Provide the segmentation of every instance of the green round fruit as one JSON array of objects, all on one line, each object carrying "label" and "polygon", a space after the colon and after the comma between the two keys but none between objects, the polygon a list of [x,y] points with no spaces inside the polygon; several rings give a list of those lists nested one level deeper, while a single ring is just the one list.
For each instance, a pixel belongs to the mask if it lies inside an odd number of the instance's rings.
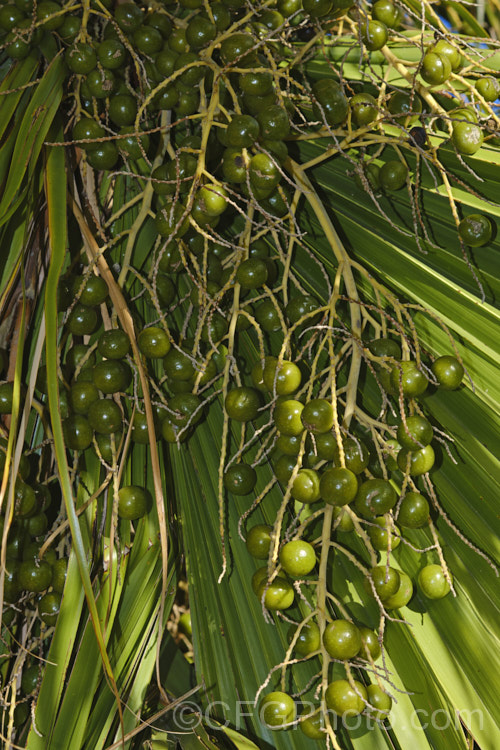
[{"label": "green round fruit", "polygon": [[413,583],[407,574],[401,570],[398,571],[400,578],[400,582],[398,590],[391,596],[384,601],[384,605],[385,609],[389,610],[402,608],[404,606],[409,602],[413,594]]},{"label": "green round fruit", "polygon": [[109,170],[113,168],[118,160],[119,154],[117,147],[113,141],[106,141],[105,142],[92,144],[92,150],[87,153],[87,163],[93,168],[97,170]]},{"label": "green round fruit", "polygon": [[260,600],[264,596],[264,606],[268,609],[274,611],[280,611],[288,608],[293,605],[294,597],[294,588],[285,578],[278,576],[267,586],[267,576],[261,583],[258,589],[258,596]]},{"label": "green round fruit", "polygon": [[453,125],[452,142],[459,153],[465,155],[473,155],[481,148],[484,138],[483,132],[478,124],[467,122],[455,122]]},{"label": "green round fruit", "polygon": [[12,412],[13,400],[13,394],[14,384],[11,382],[6,382],[1,384],[0,385],[0,414],[9,414]]},{"label": "green round fruit", "polygon": [[[321,645],[320,631],[316,621],[310,620],[300,628],[300,631],[294,647],[294,652],[302,656],[306,656],[319,650]],[[292,624],[288,632],[288,641],[291,642],[295,634],[297,629],[295,625]]]},{"label": "green round fruit", "polygon": [[17,30],[13,30],[7,34],[5,41],[6,43],[5,50],[6,56],[15,60],[22,60],[28,57],[32,49],[31,43],[21,36]]},{"label": "green round fruit", "polygon": [[418,95],[414,92],[410,92],[396,91],[389,100],[388,105],[389,112],[397,119],[404,118],[403,124],[407,126],[415,122],[421,113],[423,108],[422,101]]},{"label": "green round fruit", "polygon": [[406,424],[401,420],[397,430],[397,439],[402,448],[409,450],[417,450],[429,444],[433,437],[433,428],[427,419],[419,415],[414,415],[406,418]]},{"label": "green round fruit", "polygon": [[183,427],[189,424],[194,425],[202,418],[203,414],[201,407],[201,400],[199,396],[190,392],[179,392],[169,399],[168,405],[170,414],[169,417],[173,423]]},{"label": "green round fruit", "polygon": [[297,456],[300,450],[301,440],[302,440],[301,435],[295,436],[279,435],[276,442],[276,448],[284,454],[290,457]]},{"label": "green round fruit", "polygon": [[360,629],[349,620],[339,619],[328,623],[324,631],[323,638],[323,642],[327,651],[332,658],[342,660],[349,660],[355,658],[360,651],[362,645]]},{"label": "green round fruit", "polygon": [[[254,315],[260,327],[267,332],[274,332],[278,331],[282,328],[282,324],[279,312],[281,309],[279,303],[271,299],[265,299],[256,307]],[[288,395],[294,391],[289,391],[288,394],[281,394],[277,391],[278,395]]]},{"label": "green round fruit", "polygon": [[323,714],[322,715],[321,709],[314,714],[304,719],[302,719],[299,726],[305,736],[311,739],[320,740],[324,740],[326,736],[326,726]]},{"label": "green round fruit", "polygon": [[83,451],[91,445],[92,441],[92,428],[87,418],[82,415],[75,414],[70,416],[63,421],[63,432],[66,446],[72,450]]},{"label": "green round fruit", "polygon": [[466,121],[472,123],[477,123],[478,119],[476,110],[470,107],[460,107],[450,111],[448,114],[448,118],[452,123],[456,121]]},{"label": "green round fruit", "polygon": [[354,524],[352,519],[345,507],[339,506],[334,506],[333,509],[334,527],[335,531],[338,531],[346,533],[352,532],[354,529]]},{"label": "green round fruit", "polygon": [[70,390],[70,403],[73,411],[77,414],[86,415],[91,404],[99,399],[99,392],[96,386],[91,382],[78,380],[78,381],[72,384]]},{"label": "green round fruit", "polygon": [[184,442],[189,436],[189,432],[184,425],[180,425],[167,416],[161,421],[161,432],[163,439],[170,443],[179,442]]},{"label": "green round fruit", "polygon": [[500,96],[500,81],[492,76],[484,76],[477,80],[475,85],[478,92],[487,102],[495,102]]},{"label": "green round fruit", "polygon": [[43,0],[36,5],[36,17],[38,21],[40,21],[45,31],[52,31],[58,28],[62,25],[64,18],[63,14],[61,12],[62,9],[60,4],[51,0]]},{"label": "green round fruit", "polygon": [[49,626],[55,626],[59,613],[62,598],[60,593],[53,591],[45,594],[38,602],[38,614],[44,623]]},{"label": "green round fruit", "polygon": [[440,565],[434,564],[425,566],[419,573],[418,578],[418,586],[424,596],[430,599],[440,599],[447,595],[451,589],[449,584]]},{"label": "green round fruit", "polygon": [[139,334],[137,340],[138,346],[140,350],[147,358],[156,359],[165,357],[172,347],[168,336],[164,329],[157,326],[151,326],[142,330]]},{"label": "green round fruit", "polygon": [[231,147],[243,147],[247,148],[251,147],[258,138],[260,133],[259,123],[255,118],[250,115],[242,114],[233,116],[227,127],[225,135],[227,145]]},{"label": "green round fruit", "polygon": [[67,48],[65,54],[65,62],[71,72],[79,74],[86,74],[93,70],[97,64],[97,55],[92,45],[84,42],[78,42]]},{"label": "green round fruit", "polygon": [[301,414],[301,420],[304,428],[314,433],[323,433],[328,432],[332,429],[334,422],[334,412],[331,402],[326,399],[318,399],[310,400],[304,407]]},{"label": "green round fruit", "polygon": [[371,542],[374,548],[379,551],[389,551],[395,549],[401,542],[399,530],[393,525],[388,516],[380,516],[373,519],[374,526],[368,526],[368,533]]},{"label": "green round fruit", "polygon": [[136,411],[134,414],[132,421],[131,440],[136,443],[147,445],[149,444],[149,429],[146,414]]},{"label": "green round fruit", "polygon": [[5,571],[4,586],[4,602],[9,603],[18,602],[21,589],[18,579],[19,563],[13,558],[8,559]]},{"label": "green round fruit", "polygon": [[236,281],[241,285],[243,289],[256,289],[261,287],[267,282],[268,276],[268,267],[266,261],[258,258],[250,258],[241,262],[236,273]]},{"label": "green round fruit", "polygon": [[304,406],[300,401],[293,399],[285,399],[277,403],[273,416],[275,425],[281,434],[288,436],[298,436],[303,432],[304,428],[301,417]]},{"label": "green round fruit", "polygon": [[69,331],[74,335],[90,335],[97,328],[98,322],[98,315],[96,309],[87,307],[80,303],[77,303],[73,308],[67,319],[67,326]]},{"label": "green round fruit", "polygon": [[358,127],[362,127],[368,125],[374,121],[378,114],[378,108],[376,99],[371,95],[367,93],[359,93],[350,98],[350,102],[351,116],[354,122]]},{"label": "green round fruit", "polygon": [[96,361],[95,354],[88,346],[81,344],[74,344],[67,352],[65,360],[65,365],[71,370],[72,374],[77,368],[82,369],[87,368],[92,369]]},{"label": "green round fruit", "polygon": [[280,729],[289,724],[294,722],[297,714],[295,702],[291,696],[284,692],[276,691],[268,694],[261,700],[259,707],[259,718],[262,724],[273,730]]},{"label": "green round fruit", "polygon": [[263,381],[267,389],[272,393],[281,396],[292,395],[300,386],[302,377],[300,369],[295,363],[285,360],[284,359],[278,367],[278,359],[274,357],[267,357],[263,369]]},{"label": "green round fruit", "polygon": [[88,417],[88,422],[93,429],[98,433],[108,435],[121,429],[122,425],[122,413],[119,406],[114,400],[104,398],[97,401],[93,402],[89,408]]},{"label": "green round fruit", "polygon": [[247,536],[246,543],[247,549],[251,556],[257,559],[268,559],[272,537],[272,527],[264,524],[259,524],[249,529]]},{"label": "green round fruit", "polygon": [[149,136],[146,134],[137,133],[134,126],[125,126],[120,128],[119,133],[120,137],[117,141],[117,144],[119,151],[132,159],[137,160],[141,159],[148,150],[150,142]]},{"label": "green round fruit", "polygon": [[355,499],[358,489],[358,481],[356,475],[348,469],[339,467],[328,469],[323,472],[320,479],[320,488],[321,498],[328,504],[333,505],[342,506],[351,502]]},{"label": "green round fruit", "polygon": [[260,595],[258,594],[261,587],[267,580],[267,566],[264,566],[257,569],[254,573],[252,577],[251,582],[252,589],[256,596]]},{"label": "green round fruit", "polygon": [[[392,596],[398,591],[400,584],[400,577],[399,573],[396,569],[384,566],[376,566],[372,568],[370,573],[376,593],[383,602]],[[365,579],[365,588],[370,595],[373,595],[373,590],[368,579]]]},{"label": "green round fruit", "polygon": [[396,26],[399,20],[399,8],[392,3],[391,0],[376,0],[372,7],[371,12],[372,18],[382,22],[388,27],[393,28]]},{"label": "green round fruit", "polygon": [[369,703],[368,710],[369,716],[379,721],[387,719],[392,706],[392,698],[376,684],[372,684],[367,687],[367,702]]},{"label": "green round fruit", "polygon": [[91,97],[95,97],[97,99],[104,99],[111,96],[116,89],[117,83],[116,75],[110,70],[100,67],[102,68],[96,68],[86,75],[85,84]]},{"label": "green round fruit", "polygon": [[402,188],[406,183],[408,176],[408,168],[405,163],[399,160],[390,160],[382,165],[379,172],[379,182],[382,189],[390,191],[396,191]]},{"label": "green round fruit", "polygon": [[183,612],[179,618],[178,625],[178,630],[182,633],[189,637],[192,636],[192,621],[190,612]]},{"label": "green round fruit", "polygon": [[52,565],[52,569],[53,573],[52,578],[52,588],[58,593],[62,594],[65,584],[67,572],[68,560],[67,558],[58,558]]},{"label": "green round fruit", "polygon": [[186,352],[178,348],[172,347],[163,360],[163,364],[165,373],[169,378],[181,381],[189,381],[193,380],[196,374],[196,369],[192,357]]},{"label": "green round fruit", "polygon": [[131,126],[135,121],[137,114],[137,100],[132,95],[119,93],[110,97],[108,111],[109,116],[112,122],[119,127],[126,126]]},{"label": "green round fruit", "polygon": [[151,498],[149,492],[145,489],[141,487],[133,485],[121,487],[118,493],[118,514],[120,518],[128,520],[136,520],[144,516],[148,511],[151,504]]},{"label": "green round fruit", "polygon": [[7,3],[0,8],[0,28],[4,31],[10,31],[19,26],[20,23],[25,17],[22,11],[17,6],[12,3]]},{"label": "green round fruit", "polygon": [[[367,446],[359,438],[346,438],[343,442],[344,455],[345,461],[345,468],[356,475],[361,474],[368,466],[370,456]],[[338,447],[335,440],[335,461],[336,465],[340,465],[340,459],[338,455]],[[319,435],[316,439],[317,447],[321,440]]]},{"label": "green round fruit", "polygon": [[224,179],[229,183],[244,183],[246,179],[248,157],[243,153],[241,148],[233,147],[229,147],[225,149],[222,158],[222,171]]},{"label": "green round fruit", "polygon": [[397,497],[395,490],[390,483],[386,480],[376,478],[367,480],[360,485],[355,500],[355,509],[364,517],[373,517],[382,515],[392,509],[396,503]]},{"label": "green round fruit", "polygon": [[14,493],[14,512],[16,517],[21,518],[28,518],[31,516],[35,515],[38,509],[38,504],[36,494],[34,490],[30,485],[18,478],[16,479]]},{"label": "green round fruit", "polygon": [[255,96],[265,96],[270,93],[272,93],[273,87],[273,77],[271,72],[256,72],[250,71],[247,73],[241,73],[238,78],[239,87],[243,93]]},{"label": "green round fruit", "polygon": [[259,152],[251,157],[248,167],[248,173],[252,190],[260,192],[257,198],[266,197],[266,193],[269,194],[281,180],[281,174],[273,158],[269,155],[263,152]]},{"label": "green round fruit", "polygon": [[18,570],[18,582],[22,589],[32,592],[39,593],[45,590],[50,586],[52,579],[52,567],[46,560],[29,560],[21,563]]},{"label": "green round fruit", "polygon": [[423,79],[430,85],[439,85],[444,83],[449,77],[452,71],[452,63],[447,55],[431,51],[427,51],[423,57],[420,72]]},{"label": "green round fruit", "polygon": [[429,472],[433,467],[435,460],[435,454],[431,445],[428,445],[423,448],[415,451],[409,451],[402,449],[397,456],[397,462],[399,467],[402,472],[406,472],[409,467],[409,472],[410,476],[418,476]]},{"label": "green round fruit", "polygon": [[108,297],[108,288],[106,283],[100,276],[92,275],[85,280],[82,276],[75,277],[73,284],[73,289],[81,304],[87,307],[95,307],[105,302]]},{"label": "green round fruit", "polygon": [[363,658],[368,660],[370,656],[373,661],[375,661],[381,656],[381,650],[378,633],[364,626],[360,626],[359,628],[361,636],[361,643],[362,643],[358,657]]},{"label": "green round fruit", "polygon": [[395,391],[399,393],[401,387],[404,396],[415,398],[423,394],[426,390],[428,386],[428,380],[424,373],[418,368],[417,363],[413,360],[399,362],[392,370],[391,375],[391,384]]},{"label": "green round fruit", "polygon": [[318,473],[312,469],[302,468],[298,472],[293,482],[291,490],[291,495],[296,501],[307,504],[314,503],[320,499],[320,482]]},{"label": "green round fruit", "polygon": [[154,56],[155,54],[159,53],[163,46],[164,42],[162,35],[159,30],[148,25],[143,25],[134,30],[132,37],[134,46],[136,50],[150,56]]},{"label": "green round fruit", "polygon": [[97,346],[98,352],[104,357],[111,359],[124,359],[130,351],[130,341],[128,335],[123,331],[119,329],[111,329],[103,332],[98,339]]},{"label": "green round fruit", "polygon": [[462,365],[454,356],[444,355],[435,360],[431,366],[431,369],[438,382],[440,387],[444,390],[454,390],[458,388],[462,381],[464,373],[464,369]]},{"label": "green round fruit", "polygon": [[29,695],[33,693],[38,686],[39,677],[41,677],[41,670],[40,668],[41,664],[37,662],[27,667],[25,666],[22,673],[21,684],[21,692],[25,695]]},{"label": "green round fruit", "polygon": [[33,515],[26,520],[26,528],[28,532],[31,537],[39,537],[43,535],[47,531],[48,527],[48,520],[46,514],[41,511]]},{"label": "green round fruit", "polygon": [[126,59],[126,50],[123,44],[118,39],[111,38],[101,41],[97,48],[97,56],[101,65],[105,68],[113,70],[122,68],[124,66]]},{"label": "green round fruit", "polygon": [[235,421],[244,422],[251,421],[257,417],[260,406],[260,399],[258,391],[252,388],[243,386],[234,388],[228,392],[224,403],[226,412],[229,417]]},{"label": "green round fruit", "polygon": [[293,325],[297,324],[302,318],[306,317],[306,324],[311,325],[318,308],[318,303],[311,295],[303,295],[299,296],[291,297],[285,308],[285,313],[290,324]]},{"label": "green round fruit", "polygon": [[429,517],[429,504],[426,498],[421,494],[417,492],[409,492],[402,498],[397,519],[399,524],[404,527],[409,528],[419,528],[427,524]]},{"label": "green round fruit", "polygon": [[468,245],[474,247],[479,247],[488,244],[492,236],[492,225],[490,220],[487,216],[480,214],[470,214],[461,220],[458,229],[459,234],[462,240]]},{"label": "green round fruit", "polygon": [[281,549],[279,555],[279,559],[282,567],[288,575],[297,578],[307,575],[313,570],[317,562],[314,547],[309,543],[303,540],[298,539],[286,543]]},{"label": "green round fruit", "polygon": [[236,495],[248,495],[253,491],[257,480],[257,475],[255,469],[247,463],[238,463],[231,466],[225,471],[223,481],[226,489]]},{"label": "green round fruit", "polygon": [[[184,236],[190,227],[189,217],[186,208],[179,202],[175,202],[174,204],[170,203],[158,211],[155,217],[155,225],[158,232],[161,236],[173,239],[178,239]],[[166,270],[161,263],[160,264],[160,270]]]},{"label": "green round fruit", "polygon": [[227,37],[221,42],[220,51],[221,59],[224,65],[237,61],[238,67],[245,67],[245,63],[250,57],[246,54],[254,47],[255,42],[252,36],[246,33],[238,32]]},{"label": "green round fruit", "polygon": [[143,12],[134,2],[126,2],[116,6],[114,13],[114,19],[120,28],[125,34],[129,34],[139,28],[143,20]]},{"label": "green round fruit", "polygon": [[[286,486],[288,483],[295,467],[296,463],[296,459],[295,455],[283,455],[276,460],[273,464],[275,475],[279,482]],[[319,491],[319,479],[318,481],[318,493]],[[314,480],[311,476],[311,482]]]},{"label": "green round fruit", "polygon": [[[365,162],[360,164],[359,171],[356,171],[354,175],[354,180],[359,189],[367,190],[378,191],[380,187],[380,181],[379,177],[380,171],[380,167],[373,162]],[[368,184],[368,188],[362,178],[363,176]]]},{"label": "green round fruit", "polygon": [[92,375],[93,382],[98,389],[106,394],[112,394],[126,390],[130,384],[132,379],[132,374],[130,368],[124,361],[115,359],[99,361],[95,366]]},{"label": "green round fruit", "polygon": [[363,712],[367,698],[366,688],[360,682],[353,680],[355,689],[351,685],[348,680],[342,679],[331,682],[328,686],[325,695],[326,705],[338,715],[346,718],[356,716]]},{"label": "green round fruit", "polygon": [[450,61],[453,71],[457,71],[461,67],[462,61],[462,56],[458,48],[454,46],[451,42],[446,39],[441,39],[433,46],[433,51],[439,54],[439,55],[447,57]]},{"label": "green round fruit", "polygon": [[117,457],[123,437],[123,433],[120,429],[119,431],[107,434],[96,432],[95,437],[97,446],[95,448],[98,457],[111,465]]},{"label": "green round fruit", "polygon": [[302,0],[303,9],[307,13],[313,18],[319,18],[329,14],[331,12],[333,3],[332,4],[332,0]]},{"label": "green round fruit", "polygon": [[340,125],[346,118],[349,107],[348,101],[340,84],[332,78],[323,78],[313,84],[312,89],[313,99],[312,112],[314,118],[323,122],[332,127]]},{"label": "green round fruit", "polygon": [[177,292],[175,285],[169,276],[163,273],[158,273],[156,277],[156,290],[157,300],[161,308],[169,307],[176,298]]},{"label": "green round fruit", "polygon": [[401,358],[401,347],[395,340],[386,338],[377,338],[379,339],[374,339],[367,344],[367,347],[375,357],[384,358],[391,358],[399,361]]},{"label": "green round fruit", "polygon": [[388,30],[386,25],[381,21],[373,19],[362,24],[361,29],[361,34],[363,42],[367,49],[371,51],[378,50],[385,46],[388,38]]},{"label": "green round fruit", "polygon": [[225,211],[228,206],[227,200],[228,196],[227,191],[221,185],[211,184],[207,184],[199,189],[197,196],[197,200],[205,213],[211,217],[219,216]]},{"label": "green round fruit", "polygon": [[287,111],[278,105],[273,104],[259,111],[256,117],[259,126],[261,138],[271,140],[281,141],[286,138],[289,133],[290,129],[289,117]]}]

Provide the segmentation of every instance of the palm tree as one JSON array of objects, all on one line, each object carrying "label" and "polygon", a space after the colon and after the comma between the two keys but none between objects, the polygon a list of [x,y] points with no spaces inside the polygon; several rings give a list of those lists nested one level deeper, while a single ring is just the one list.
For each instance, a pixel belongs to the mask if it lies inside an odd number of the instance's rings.
[{"label": "palm tree", "polygon": [[1,6],[0,161],[1,302],[2,528],[0,591],[2,596],[1,729],[4,747],[55,748],[381,748],[496,748],[498,744],[498,458],[498,161],[498,3],[487,4],[481,24],[465,4],[378,0],[373,6],[333,0],[157,4],[89,2],[63,5],[45,1]]}]

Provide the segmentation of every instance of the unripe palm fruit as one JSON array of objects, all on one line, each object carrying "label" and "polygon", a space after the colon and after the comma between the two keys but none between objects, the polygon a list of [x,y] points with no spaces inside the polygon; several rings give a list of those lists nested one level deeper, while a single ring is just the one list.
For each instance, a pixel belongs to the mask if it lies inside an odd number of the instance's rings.
[{"label": "unripe palm fruit", "polygon": [[294,540],[285,544],[281,549],[279,555],[280,562],[286,573],[293,577],[300,577],[309,574],[314,568],[316,564],[316,555],[313,546],[304,540]]}]

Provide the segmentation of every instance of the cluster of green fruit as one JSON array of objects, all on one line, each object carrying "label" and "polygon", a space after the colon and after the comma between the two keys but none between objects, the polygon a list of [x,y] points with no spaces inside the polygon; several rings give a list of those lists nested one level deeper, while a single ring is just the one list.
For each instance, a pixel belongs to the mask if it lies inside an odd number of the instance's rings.
[{"label": "cluster of green fruit", "polygon": [[[66,576],[67,558],[59,556],[51,546],[45,547],[45,541],[49,526],[53,524],[59,512],[54,496],[54,486],[37,482],[37,462],[32,461],[34,454],[21,456],[17,478],[14,483],[12,516],[6,537],[6,562],[3,594],[5,605],[2,615],[2,621],[9,626],[21,611],[20,606],[31,608],[36,607],[39,618],[48,626],[54,625],[58,614]],[[0,471],[4,471],[6,460],[6,446],[2,445],[0,453]],[[0,515],[0,534],[4,533],[5,515]]]},{"label": "cluster of green fruit", "polygon": [[[356,531],[369,550],[382,558],[378,564],[364,569],[365,594],[376,599],[384,615],[407,605],[414,594],[413,582],[405,571],[393,565],[391,554],[411,530],[428,526],[431,514],[428,498],[414,487],[398,497],[397,487],[431,471],[434,461],[433,426],[419,411],[418,400],[429,387],[428,377],[414,360],[401,360],[401,349],[393,339],[377,339],[368,343],[382,388],[396,399],[405,398],[412,413],[401,418],[382,441],[386,457],[384,472],[374,459],[375,447],[359,436],[343,437],[339,446],[332,401],[325,398],[304,399],[300,396],[301,370],[297,364],[270,356],[251,370],[252,385],[229,389],[224,405],[228,418],[241,422],[257,418],[264,393],[272,399],[266,406],[272,410],[271,430],[275,432],[274,472],[301,521],[301,532],[280,544],[280,524],[275,528],[262,523],[250,527],[245,542],[251,556],[268,564],[255,570],[251,587],[266,610],[280,612],[297,606],[297,583],[303,600],[317,601],[317,587],[324,586],[318,568],[332,538],[342,539],[344,534]],[[381,655],[382,636],[348,619],[328,616],[322,632],[312,603],[312,612],[305,620],[290,627],[289,640],[295,656],[345,662],[357,669],[372,665]],[[326,709],[340,716],[353,716],[363,712],[376,721],[386,719],[393,700],[378,683],[365,685],[351,679],[332,680],[325,692]],[[274,692],[262,698],[261,711],[267,725],[280,729],[296,721],[296,705],[291,696]],[[424,564],[418,575],[418,589],[426,599],[439,599],[449,594],[452,577],[439,563]],[[433,361],[429,375],[445,391],[460,387],[464,368],[454,356],[445,355]],[[255,468],[241,461],[229,467],[224,477],[225,487],[237,495],[252,493],[258,476]],[[325,740],[325,709],[318,706],[312,717],[300,719],[300,727],[308,737]],[[308,518],[319,516],[308,508],[317,503],[320,509],[333,508],[326,550],[314,524],[308,528]],[[273,550],[279,549],[278,560],[273,562]]]},{"label": "cluster of green fruit", "polygon": [[[118,267],[136,329],[139,354],[152,392],[153,424],[146,417],[137,363],[128,334],[117,325],[107,283],[78,257],[60,285],[61,337],[60,406],[66,446],[78,463],[87,450],[97,452],[105,472],[114,471],[126,443],[147,445],[153,433],[169,445],[187,440],[208,409],[208,402],[222,398],[225,420],[242,433],[237,452],[220,467],[225,491],[243,497],[256,491],[260,462],[269,460],[286,509],[300,519],[300,530],[283,534],[283,512],[274,527],[260,523],[248,529],[246,545],[253,558],[268,563],[256,571],[251,585],[264,609],[280,612],[298,605],[296,593],[303,582],[325,602],[324,562],[343,534],[355,533],[366,547],[364,595],[377,602],[383,615],[407,605],[413,594],[413,582],[391,555],[409,534],[432,524],[429,498],[417,487],[420,476],[426,481],[434,463],[434,429],[419,400],[429,388],[457,389],[464,371],[456,356],[443,355],[427,365],[420,360],[418,344],[394,323],[402,311],[374,310],[361,335],[349,305],[364,313],[361,302],[334,293],[325,305],[305,291],[293,268],[293,254],[300,243],[296,226],[297,176],[301,139],[333,138],[361,155],[359,178],[363,189],[396,191],[411,183],[411,172],[401,153],[427,147],[426,125],[449,131],[458,153],[471,156],[482,146],[484,128],[473,105],[464,106],[438,90],[463,64],[457,43],[440,38],[418,64],[420,92],[353,82],[349,89],[329,64],[324,78],[310,78],[295,61],[317,40],[341,27],[350,29],[367,54],[385,47],[389,34],[404,21],[399,8],[388,0],[376,0],[367,16],[349,0],[280,0],[250,9],[243,0],[188,0],[147,8],[132,2],[97,2],[69,8],[50,0],[20,0],[0,6],[1,45],[13,60],[42,52],[49,61],[60,50],[67,66],[66,95],[62,108],[80,169],[85,180],[88,166],[113,185],[109,171],[123,165],[137,178],[147,230],[157,235],[154,254],[144,269],[114,249],[125,227],[105,215],[106,254]],[[328,709],[341,716],[365,713],[384,721],[391,707],[391,696],[367,675],[383,649],[382,635],[351,620],[348,610],[328,604],[326,618],[315,613],[290,627],[290,651],[303,658],[346,664],[346,678],[325,683],[323,705],[299,723],[306,736],[325,740]],[[9,597],[14,603],[22,590],[45,594],[40,615],[48,625],[55,621],[60,585],[51,555],[24,557],[18,540]],[[382,395],[382,420],[374,424],[360,408],[346,408],[358,388],[346,372],[358,352],[362,376],[373,380]],[[116,510],[123,522],[138,521],[153,507],[148,490],[128,483],[117,491]],[[275,728],[297,721],[295,701],[283,692],[270,692],[261,703],[263,721]],[[418,576],[419,592],[433,600],[448,594],[453,579],[440,561],[423,566]],[[23,513],[27,483],[16,483],[16,522],[9,530],[9,545],[36,525],[43,503]],[[494,229],[487,216],[471,215],[461,221],[458,234],[467,245],[478,246],[490,241]],[[476,91],[487,107],[498,95],[498,80],[492,76],[477,80]],[[0,384],[0,413],[11,413],[13,384]],[[247,446],[248,433],[263,441],[258,460]],[[47,384],[41,368],[36,388],[46,405]],[[369,132],[377,135],[373,152],[362,142]],[[39,524],[35,541],[45,534],[51,518]],[[396,425],[387,418],[388,403],[399,417]],[[249,362],[248,344],[262,356]],[[396,137],[383,129],[397,125]],[[359,680],[352,679],[351,667],[359,670]],[[261,492],[252,508],[266,498]]]}]

